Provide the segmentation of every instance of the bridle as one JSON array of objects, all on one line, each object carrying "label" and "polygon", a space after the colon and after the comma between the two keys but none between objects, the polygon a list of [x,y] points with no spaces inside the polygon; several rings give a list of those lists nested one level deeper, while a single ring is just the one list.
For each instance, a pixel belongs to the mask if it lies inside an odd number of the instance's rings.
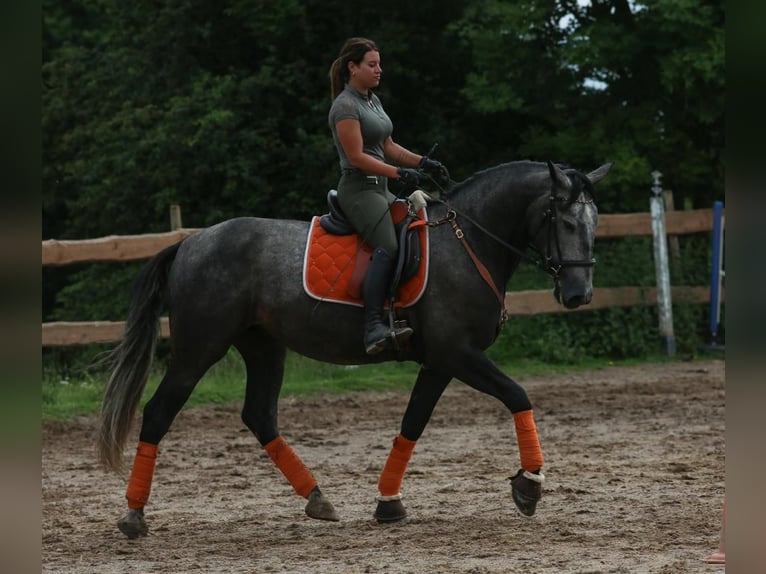
[{"label": "bridle", "polygon": [[[556,223],[558,219],[558,213],[557,202],[566,201],[566,198],[556,197],[553,185],[549,197],[549,204],[537,229],[532,238],[537,237],[543,226],[547,224],[546,252],[535,258],[497,236],[466,214],[451,206],[448,201],[433,198],[434,202],[443,204],[447,209],[445,217],[437,220],[429,221],[425,224],[432,228],[445,223],[450,223],[456,236],[463,246],[474,263],[481,276],[492,290],[501,306],[501,311],[497,329],[498,334],[508,317],[504,296],[500,292],[486,267],[478,258],[466,241],[464,233],[456,221],[458,215],[467,220],[483,233],[508,250],[534,265],[552,277],[558,289],[559,283],[559,276],[562,269],[570,267],[594,267],[596,262],[595,258],[583,259],[563,259],[558,229]],[[593,204],[593,199],[586,199],[584,194],[580,194],[583,199],[578,198],[571,201],[580,203]],[[532,243],[529,247],[538,252]],[[555,260],[553,255],[554,247],[556,255]]]},{"label": "bridle", "polygon": [[[542,263],[535,262],[538,266],[550,275],[557,281],[560,272],[563,268],[572,267],[591,267],[595,266],[596,258],[582,259],[563,259],[557,224],[558,214],[556,203],[566,201],[566,198],[557,197],[552,192],[549,198],[549,207],[544,213],[540,224],[532,237],[536,237],[540,232],[543,225],[547,224],[547,230],[546,253],[542,254]],[[572,201],[574,203],[593,204],[593,199],[586,199],[583,194],[581,199],[579,198]],[[554,260],[553,253],[555,247],[556,258],[557,266],[553,262]],[[535,250],[534,246],[530,246]]]},{"label": "bridle", "polygon": [[[512,252],[557,280],[562,269],[570,267],[594,267],[596,262],[596,258],[582,259],[563,259],[561,245],[557,226],[558,214],[557,202],[567,201],[565,198],[556,197],[552,189],[549,199],[549,206],[544,213],[541,221],[532,237],[536,237],[547,223],[546,253],[540,253],[534,245],[530,244],[530,248],[537,253],[539,257],[532,257],[527,252],[508,243],[484,227],[469,216],[453,207],[446,201],[434,198],[434,202],[444,204],[447,208],[447,215],[442,219],[429,222],[428,226],[435,226],[449,222],[455,228],[458,215],[467,220],[483,233],[508,250]],[[592,199],[578,199],[574,202],[589,204],[594,204]],[[457,239],[463,239],[463,231],[456,227]]]}]

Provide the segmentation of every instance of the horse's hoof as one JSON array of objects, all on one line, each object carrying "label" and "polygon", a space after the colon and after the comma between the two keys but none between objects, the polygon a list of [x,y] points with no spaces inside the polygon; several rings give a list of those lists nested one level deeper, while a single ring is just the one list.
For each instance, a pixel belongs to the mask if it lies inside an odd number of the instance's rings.
[{"label": "horse's hoof", "polygon": [[146,536],[148,533],[148,528],[145,522],[143,508],[136,509],[129,509],[118,521],[118,527],[122,533],[126,535],[130,539],[134,539],[140,536]]},{"label": "horse's hoof", "polygon": [[315,519],[330,521],[339,521],[340,519],[333,506],[324,496],[319,489],[315,489],[310,492],[305,510],[306,515]]},{"label": "horse's hoof", "polygon": [[406,510],[399,498],[394,500],[379,500],[374,515],[375,520],[379,523],[384,523],[397,522],[405,519],[407,516]]},{"label": "horse's hoof", "polygon": [[532,516],[535,514],[537,502],[542,498],[542,483],[544,480],[544,475],[540,474],[534,474],[520,469],[515,476],[511,477],[512,494],[512,498],[518,510],[525,516]]}]

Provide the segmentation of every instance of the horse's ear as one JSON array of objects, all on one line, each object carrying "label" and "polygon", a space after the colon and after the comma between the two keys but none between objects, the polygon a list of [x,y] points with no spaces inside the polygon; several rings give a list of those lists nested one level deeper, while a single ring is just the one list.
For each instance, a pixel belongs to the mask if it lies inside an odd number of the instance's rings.
[{"label": "horse's ear", "polygon": [[614,162],[608,162],[595,170],[591,172],[586,176],[590,181],[592,183],[596,183],[608,174]]},{"label": "horse's ear", "polygon": [[556,187],[568,191],[572,188],[572,183],[568,176],[555,164],[552,161],[548,160],[547,163],[549,170],[551,179],[554,183]]}]

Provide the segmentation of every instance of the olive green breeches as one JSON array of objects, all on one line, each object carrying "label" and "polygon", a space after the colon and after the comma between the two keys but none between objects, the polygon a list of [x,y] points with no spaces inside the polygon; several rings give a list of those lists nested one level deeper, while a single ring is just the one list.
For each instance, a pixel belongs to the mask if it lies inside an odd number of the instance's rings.
[{"label": "olive green breeches", "polygon": [[395,232],[389,209],[390,204],[395,200],[395,196],[387,190],[387,178],[379,176],[367,176],[360,172],[344,172],[338,184],[338,200],[344,213],[365,242],[373,248],[382,248],[392,257],[396,257],[398,248]]}]

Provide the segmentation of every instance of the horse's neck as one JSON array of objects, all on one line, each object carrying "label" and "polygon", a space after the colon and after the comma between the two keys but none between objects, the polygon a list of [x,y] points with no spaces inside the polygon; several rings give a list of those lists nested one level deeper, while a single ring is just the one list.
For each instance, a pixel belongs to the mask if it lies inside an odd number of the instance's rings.
[{"label": "horse's neck", "polygon": [[543,178],[522,174],[515,178],[513,174],[491,173],[471,181],[469,186],[460,190],[451,201],[458,213],[464,213],[493,234],[517,248],[522,249],[526,246],[527,232],[526,220],[530,206],[545,193],[539,182]]},{"label": "horse's neck", "polygon": [[496,281],[504,283],[508,281],[518,265],[520,256],[502,244],[512,245],[516,250],[525,251],[528,243],[527,217],[530,206],[545,193],[539,182],[544,180],[536,174],[520,174],[491,172],[470,182],[470,186],[462,189],[456,194],[451,202],[458,214],[458,223],[469,228],[473,227],[466,219],[459,217],[461,213],[474,220],[484,230],[472,230],[466,234],[466,239],[490,270]]}]

